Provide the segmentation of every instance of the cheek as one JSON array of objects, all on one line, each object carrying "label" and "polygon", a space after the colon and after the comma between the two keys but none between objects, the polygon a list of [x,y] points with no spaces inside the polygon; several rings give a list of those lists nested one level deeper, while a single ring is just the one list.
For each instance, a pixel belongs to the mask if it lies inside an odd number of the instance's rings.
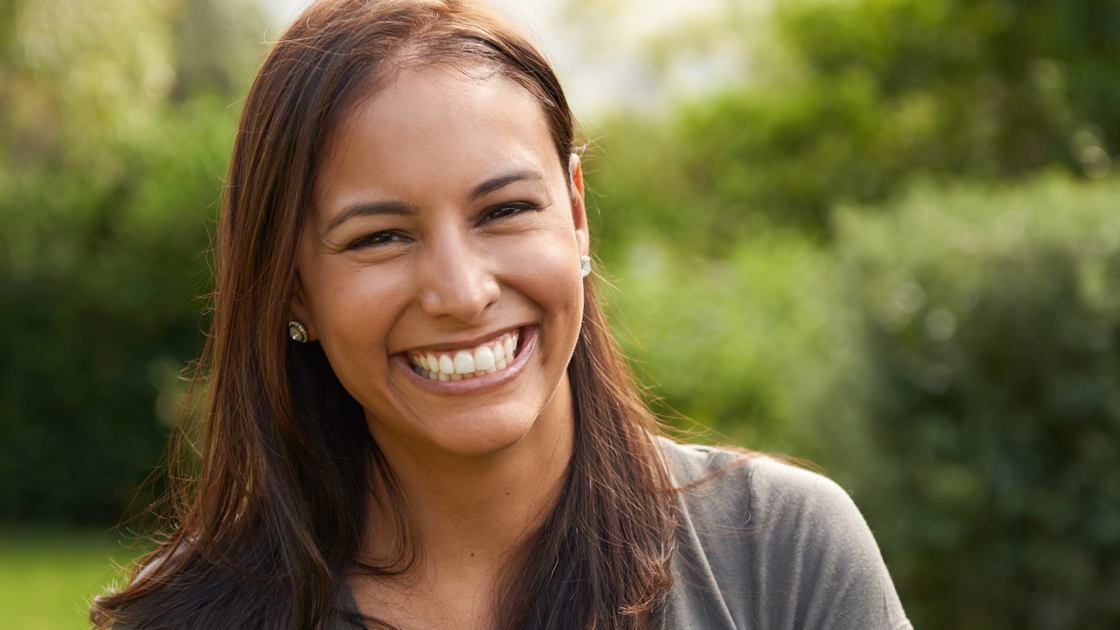
[{"label": "cheek", "polygon": [[547,239],[537,239],[523,247],[519,247],[507,257],[508,267],[521,282],[520,290],[548,311],[567,316],[571,311],[577,316],[582,313],[582,279],[574,236],[562,232]]},{"label": "cheek", "polygon": [[313,311],[319,327],[320,341],[327,356],[340,380],[349,387],[353,374],[376,370],[386,362],[386,342],[393,320],[393,315],[399,308],[405,293],[400,282],[393,282],[391,276],[365,269],[351,272],[341,271],[323,274],[315,298]]},{"label": "cheek", "polygon": [[511,247],[506,253],[508,258],[515,259],[516,264],[527,269],[532,269],[537,273],[563,278],[575,271],[579,276],[579,257],[576,233],[566,210],[550,208],[548,213],[527,237],[518,239],[516,247]]}]

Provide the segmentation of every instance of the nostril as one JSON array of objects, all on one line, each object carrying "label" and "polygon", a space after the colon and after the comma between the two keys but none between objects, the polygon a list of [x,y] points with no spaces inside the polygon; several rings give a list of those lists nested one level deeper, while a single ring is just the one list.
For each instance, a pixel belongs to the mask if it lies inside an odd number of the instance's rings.
[{"label": "nostril", "polygon": [[421,303],[425,311],[434,316],[450,316],[463,321],[471,321],[483,314],[489,306],[497,302],[501,293],[495,280],[487,274],[449,274],[429,284],[422,294]]}]

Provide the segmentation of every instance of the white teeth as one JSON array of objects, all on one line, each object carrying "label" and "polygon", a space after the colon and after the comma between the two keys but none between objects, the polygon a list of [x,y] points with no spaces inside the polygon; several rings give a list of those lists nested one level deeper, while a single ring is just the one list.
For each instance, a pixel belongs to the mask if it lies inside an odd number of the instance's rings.
[{"label": "white teeth", "polygon": [[466,374],[470,374],[476,371],[476,369],[473,355],[467,351],[459,351],[454,355],[453,364],[455,372],[461,375]]},{"label": "white teeth", "polygon": [[418,374],[425,378],[442,381],[461,380],[495,372],[506,368],[515,361],[514,352],[519,338],[516,331],[502,335],[494,341],[479,346],[473,350],[462,350],[446,353],[436,353],[408,354],[408,358]]},{"label": "white teeth", "polygon": [[477,348],[474,353],[472,363],[477,371],[485,371],[494,368],[495,364],[495,357],[493,352],[488,346],[484,345]]}]

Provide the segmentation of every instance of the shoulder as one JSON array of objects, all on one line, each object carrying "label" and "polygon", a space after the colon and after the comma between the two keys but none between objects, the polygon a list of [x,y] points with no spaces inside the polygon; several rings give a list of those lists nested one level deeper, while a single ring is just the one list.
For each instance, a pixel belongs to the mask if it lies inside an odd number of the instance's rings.
[{"label": "shoulder", "polygon": [[775,500],[780,502],[808,497],[823,498],[851,503],[847,493],[837,484],[824,476],[779,460],[767,454],[747,451],[742,452],[709,446],[682,444],[660,437],[659,442],[675,484],[679,488],[706,484],[727,485],[721,478],[725,475],[736,482],[750,484],[760,500]]},{"label": "shoulder", "polygon": [[[673,588],[696,610],[721,611],[733,628],[796,627],[909,628],[873,535],[850,497],[839,485],[821,475],[760,454],[743,454],[714,448],[676,444],[665,440],[661,445],[679,496],[678,585]],[[711,618],[702,622],[713,628]]]},{"label": "shoulder", "polygon": [[817,554],[836,554],[854,560],[860,557],[881,562],[879,550],[865,521],[848,493],[827,477],[759,453],[741,453],[709,447],[676,444],[666,441],[663,447],[685,516],[702,534],[724,537],[732,533],[749,538],[759,552],[802,552],[813,551]]},{"label": "shoulder", "polygon": [[662,439],[662,447],[675,486],[690,510],[697,509],[703,512],[724,512],[731,521],[741,518],[751,522],[751,530],[756,533],[775,519],[781,520],[785,526],[796,525],[795,530],[820,530],[820,534],[839,535],[866,530],[866,524],[851,498],[838,484],[824,476],[759,453],[743,453],[711,447],[679,444]]}]

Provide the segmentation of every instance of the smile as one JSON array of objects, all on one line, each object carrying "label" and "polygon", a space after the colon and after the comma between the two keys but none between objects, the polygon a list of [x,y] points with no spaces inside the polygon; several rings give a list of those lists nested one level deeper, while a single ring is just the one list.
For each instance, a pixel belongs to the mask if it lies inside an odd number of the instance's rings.
[{"label": "smile", "polygon": [[473,348],[419,353],[408,352],[408,357],[413,367],[414,372],[427,379],[438,381],[457,381],[493,373],[506,369],[508,365],[512,364],[518,353],[519,329],[501,335],[494,339]]}]

